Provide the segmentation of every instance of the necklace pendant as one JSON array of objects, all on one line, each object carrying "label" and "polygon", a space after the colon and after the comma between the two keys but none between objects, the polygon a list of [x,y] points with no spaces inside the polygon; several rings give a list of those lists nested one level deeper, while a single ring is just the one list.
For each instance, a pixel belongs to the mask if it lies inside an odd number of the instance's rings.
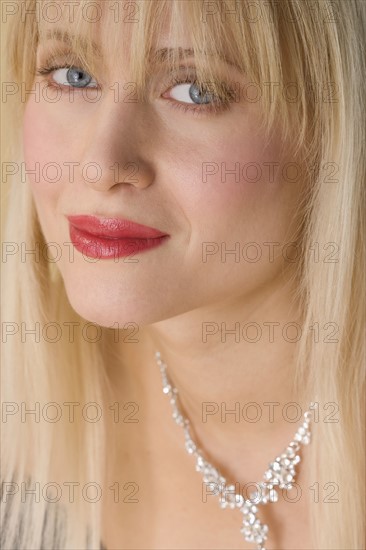
[{"label": "necklace pendant", "polygon": [[268,527],[266,524],[262,524],[257,517],[258,508],[253,502],[252,500],[246,500],[244,505],[239,509],[243,514],[243,525],[240,531],[244,537],[247,542],[258,544],[257,548],[260,550],[265,550],[263,544],[267,540],[268,534]]}]

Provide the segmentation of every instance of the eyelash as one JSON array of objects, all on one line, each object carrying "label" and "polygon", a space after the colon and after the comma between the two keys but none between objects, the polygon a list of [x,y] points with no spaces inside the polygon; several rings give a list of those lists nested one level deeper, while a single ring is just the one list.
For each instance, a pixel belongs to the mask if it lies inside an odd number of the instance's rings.
[{"label": "eyelash", "polygon": [[[195,105],[182,103],[176,100],[171,100],[172,106],[174,108],[183,110],[183,112],[191,111],[194,114],[201,114],[205,112],[209,112],[211,114],[218,114],[223,111],[229,109],[229,102],[228,98],[221,97],[210,104]],[[173,77],[168,85],[169,89],[177,85],[182,84],[192,84],[199,85],[198,81],[191,77],[181,78]],[[232,90],[225,91],[231,96]]]},{"label": "eyelash", "polygon": [[[168,98],[173,108],[182,110],[184,112],[190,112],[194,115],[199,116],[207,113],[216,115],[228,109],[230,104],[230,101],[233,96],[233,91],[225,85],[225,89],[221,98],[217,95],[218,99],[209,104],[196,105],[183,103],[173,99]],[[47,64],[40,67],[36,70],[36,75],[41,76],[48,76],[57,70],[62,69],[79,68],[75,65],[47,65]],[[170,89],[177,85],[184,84],[192,84],[199,85],[199,82],[192,77],[188,77],[184,78],[174,77],[165,85]],[[45,80],[48,87],[60,89],[67,88],[78,89],[78,88],[65,86],[56,83],[50,79],[46,78]],[[81,90],[86,88],[79,88]],[[96,87],[92,89],[97,89]]]}]

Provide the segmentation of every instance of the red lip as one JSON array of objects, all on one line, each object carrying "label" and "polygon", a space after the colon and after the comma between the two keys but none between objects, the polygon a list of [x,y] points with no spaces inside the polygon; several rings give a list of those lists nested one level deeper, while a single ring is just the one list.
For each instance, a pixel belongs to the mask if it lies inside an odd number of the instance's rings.
[{"label": "red lip", "polygon": [[170,236],[160,231],[131,221],[118,218],[100,218],[88,215],[71,215],[67,217],[70,224],[70,237],[74,247],[88,257],[102,259],[125,257],[156,247],[162,244]]}]

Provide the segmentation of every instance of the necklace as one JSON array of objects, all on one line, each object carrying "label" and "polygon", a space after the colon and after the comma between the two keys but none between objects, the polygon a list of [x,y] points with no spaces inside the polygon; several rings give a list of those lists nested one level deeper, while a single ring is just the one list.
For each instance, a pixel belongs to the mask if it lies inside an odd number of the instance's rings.
[{"label": "necklace", "polygon": [[240,531],[247,542],[256,544],[257,550],[265,550],[264,543],[268,536],[268,526],[261,523],[257,517],[258,505],[278,501],[278,493],[275,488],[288,490],[292,488],[295,477],[295,466],[302,460],[297,453],[302,445],[307,445],[310,441],[310,434],[309,425],[311,418],[311,402],[309,408],[304,414],[304,421],[285,450],[271,462],[263,477],[263,481],[256,483],[257,488],[255,492],[251,493],[249,499],[245,499],[241,493],[235,493],[236,485],[228,484],[226,478],[204,456],[201,449],[195,443],[190,432],[190,421],[183,415],[178,396],[178,391],[173,385],[166,371],[167,366],[163,361],[158,350],[154,356],[161,373],[163,386],[163,393],[169,396],[173,411],[172,415],[175,422],[183,428],[185,435],[185,447],[187,452],[196,457],[196,470],[202,473],[204,482],[214,487],[219,492],[219,504],[221,508],[233,509],[238,508],[243,515],[243,525]]}]

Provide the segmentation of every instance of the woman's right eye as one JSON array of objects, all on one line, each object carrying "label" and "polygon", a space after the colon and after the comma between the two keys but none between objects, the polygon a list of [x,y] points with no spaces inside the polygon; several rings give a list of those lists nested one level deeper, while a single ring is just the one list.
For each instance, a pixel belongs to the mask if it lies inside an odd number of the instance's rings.
[{"label": "woman's right eye", "polygon": [[42,76],[52,74],[52,79],[50,84],[60,85],[72,88],[97,88],[98,84],[91,76],[91,75],[82,69],[77,67],[41,67],[37,72],[37,74]]}]

